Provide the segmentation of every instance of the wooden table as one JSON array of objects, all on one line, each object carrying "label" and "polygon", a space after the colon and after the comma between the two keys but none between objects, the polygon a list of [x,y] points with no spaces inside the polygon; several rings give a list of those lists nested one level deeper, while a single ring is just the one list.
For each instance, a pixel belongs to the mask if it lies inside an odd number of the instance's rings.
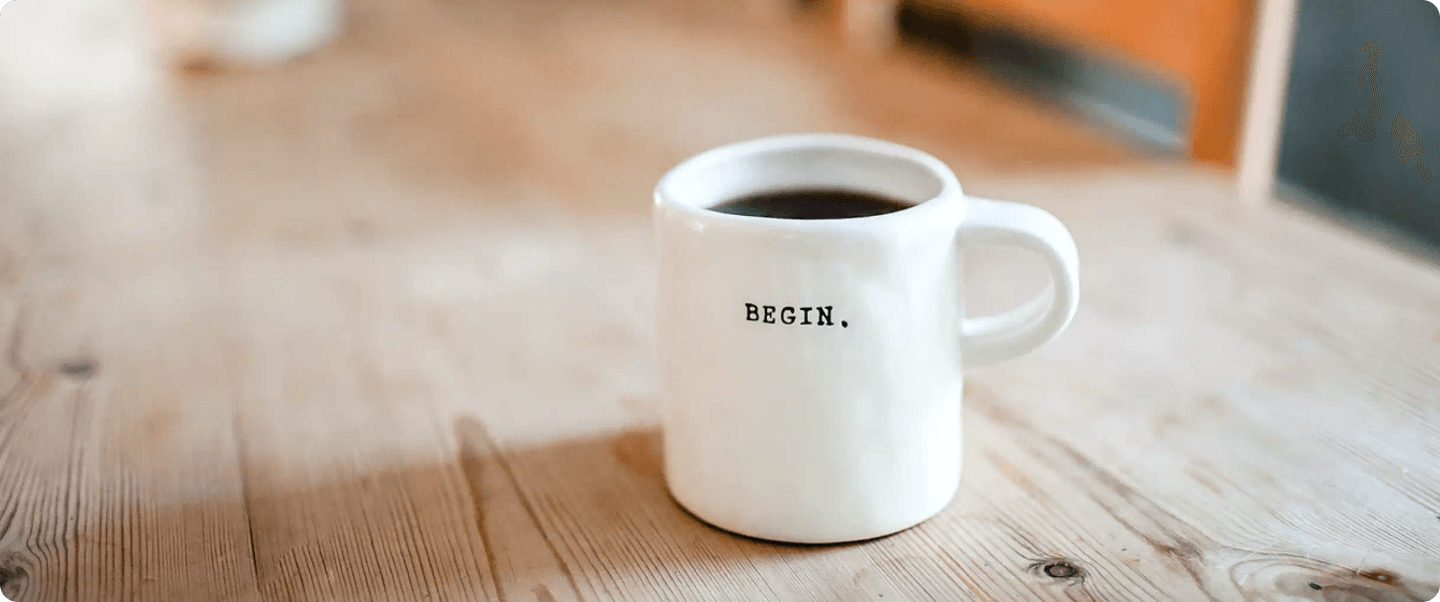
[{"label": "wooden table", "polygon": [[[1141,158],[969,72],[912,52],[853,61],[803,24],[756,25],[720,18],[724,8],[589,4],[360,4],[348,37],[315,57],[278,70],[171,78],[141,54],[133,10],[99,0],[19,0],[0,19],[0,588],[15,600],[541,600],[1428,600],[1440,586],[1440,280],[1434,264],[1293,208],[1240,209],[1225,175]],[[648,188],[663,169],[691,153],[730,140],[792,130],[841,130],[882,136],[929,149],[955,166],[971,192],[1042,205],[1070,223],[1083,254],[1083,306],[1067,334],[1035,354],[968,379],[964,489],[940,517],[895,536],[850,546],[794,547],[743,539],[709,528],[681,511],[664,491],[657,445]],[[1041,276],[1028,259],[993,251],[969,258],[975,311],[1004,306],[1035,291]]]}]

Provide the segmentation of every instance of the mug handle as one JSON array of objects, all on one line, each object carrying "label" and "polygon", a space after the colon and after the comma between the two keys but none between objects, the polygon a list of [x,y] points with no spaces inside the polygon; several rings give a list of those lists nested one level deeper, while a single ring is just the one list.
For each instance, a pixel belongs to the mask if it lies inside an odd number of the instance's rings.
[{"label": "mug handle", "polygon": [[1068,229],[1053,215],[1039,207],[1009,202],[967,197],[965,216],[958,233],[959,245],[1000,245],[1020,247],[1039,254],[1045,261],[1053,279],[1047,290],[1020,306],[995,315],[962,319],[962,360],[966,368],[991,365],[1019,357],[1050,341],[1066,328],[1078,308],[1078,258],[1075,243]]}]

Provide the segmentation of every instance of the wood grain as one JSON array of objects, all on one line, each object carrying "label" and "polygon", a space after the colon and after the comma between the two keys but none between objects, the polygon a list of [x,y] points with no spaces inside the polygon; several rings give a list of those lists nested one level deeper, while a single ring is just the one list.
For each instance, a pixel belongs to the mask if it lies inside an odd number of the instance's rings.
[{"label": "wood grain", "polygon": [[[825,25],[729,12],[724,4],[356,3],[346,36],[319,54],[276,70],[173,75],[151,69],[124,3],[105,5],[116,33],[90,45],[72,17],[99,0],[19,1],[0,25],[0,391],[0,588],[14,600],[487,600],[553,602],[575,600],[1429,600],[1440,585],[1440,272],[1430,260],[1287,206],[1240,207],[1226,175],[1187,165],[1149,163],[974,73],[907,52],[848,54]],[[1033,355],[967,378],[964,487],[937,518],[889,538],[843,546],[785,546],[728,535],[688,515],[669,498],[662,481],[653,352],[654,271],[647,216],[649,187],[665,168],[693,152],[736,139],[793,130],[848,130],[917,145],[953,164],[970,193],[1037,204],[1071,225],[1085,262],[1083,307],[1065,336]],[[970,310],[985,312],[1024,298],[1040,284],[1032,263],[1002,250],[978,249],[966,258]],[[35,72],[26,51],[48,34],[53,71]],[[132,65],[124,78],[90,67]]]}]

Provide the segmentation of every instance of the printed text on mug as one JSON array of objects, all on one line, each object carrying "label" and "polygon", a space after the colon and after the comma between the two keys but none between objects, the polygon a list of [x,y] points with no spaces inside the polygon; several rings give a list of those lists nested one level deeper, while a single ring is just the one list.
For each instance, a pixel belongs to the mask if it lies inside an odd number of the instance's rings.
[{"label": "printed text on mug", "polygon": [[[761,305],[745,303],[745,315],[747,321],[769,324],[798,325],[835,326],[832,316],[833,312],[833,306],[814,307],[804,307]],[[848,328],[848,322],[843,320],[839,322],[842,328]]]}]

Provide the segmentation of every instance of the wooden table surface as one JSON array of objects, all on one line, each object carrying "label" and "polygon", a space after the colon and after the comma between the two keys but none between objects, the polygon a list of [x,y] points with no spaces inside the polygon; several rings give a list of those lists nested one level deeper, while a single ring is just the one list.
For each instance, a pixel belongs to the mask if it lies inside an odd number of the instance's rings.
[{"label": "wooden table surface", "polygon": [[[318,55],[281,69],[171,77],[145,55],[134,8],[102,0],[18,0],[0,18],[0,583],[7,597],[27,601],[674,600],[1429,600],[1440,586],[1440,271],[1431,263],[1293,208],[1240,209],[1227,176],[1140,157],[978,76],[911,51],[870,59],[849,56],[809,26],[728,18],[719,2],[658,9],[625,2],[360,3],[347,37]],[[953,165],[972,193],[1043,205],[1071,225],[1082,252],[1082,307],[1068,332],[1041,352],[967,378],[963,489],[943,515],[904,533],[852,546],[794,547],[739,538],[700,524],[667,497],[658,462],[649,188],[664,168],[713,144],[778,132],[834,129],[881,136],[928,149]],[[1037,262],[995,250],[968,257],[971,304],[981,312],[1025,298],[1041,284]]]}]

